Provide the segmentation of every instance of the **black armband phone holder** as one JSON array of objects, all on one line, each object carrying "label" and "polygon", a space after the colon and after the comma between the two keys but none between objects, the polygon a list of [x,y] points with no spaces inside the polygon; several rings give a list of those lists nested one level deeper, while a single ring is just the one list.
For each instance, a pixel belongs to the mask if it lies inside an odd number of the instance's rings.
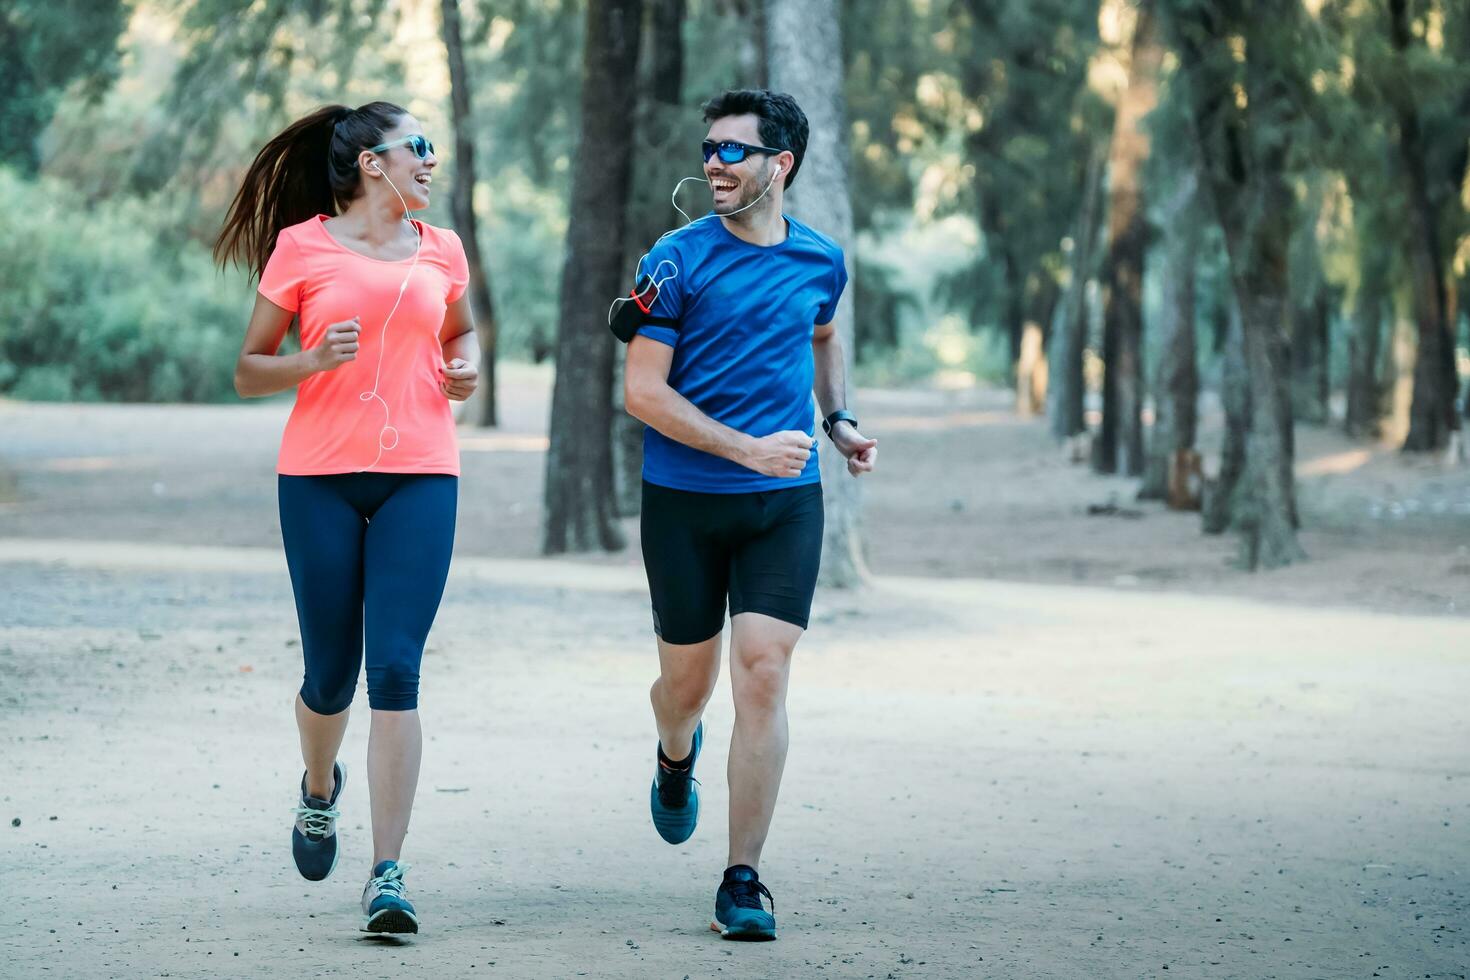
[{"label": "black armband phone holder", "polygon": [[659,294],[659,287],[649,275],[643,275],[627,298],[622,299],[609,322],[610,329],[620,342],[629,343],[641,326],[661,326],[679,330],[678,319],[651,315],[651,310]]}]

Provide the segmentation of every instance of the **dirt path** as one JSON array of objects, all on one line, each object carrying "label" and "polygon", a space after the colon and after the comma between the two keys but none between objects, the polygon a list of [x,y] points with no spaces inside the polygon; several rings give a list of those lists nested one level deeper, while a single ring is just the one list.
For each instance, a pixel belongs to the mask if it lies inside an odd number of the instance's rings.
[{"label": "dirt path", "polygon": [[[289,709],[301,666],[275,516],[272,461],[286,407],[0,405],[0,741],[3,746],[4,894],[12,928],[0,931],[0,977],[216,976],[797,977],[1463,977],[1470,975],[1470,704],[1470,469],[1443,469],[1306,428],[1297,433],[1308,564],[1263,577],[1230,568],[1231,541],[1200,538],[1196,518],[1133,503],[1131,481],[1095,477],[1061,459],[1037,422],[1012,418],[1003,392],[862,391],[864,425],[882,438],[884,476],[867,484],[866,530],[878,584],[860,595],[822,595],[792,681],[793,752],[764,871],[779,900],[780,942],[732,949],[705,929],[725,848],[723,758],[732,717],[725,685],[710,709],[703,826],[687,845],[670,849],[653,834],[645,811],[652,733],[645,692],[655,666],[637,549],[589,561],[537,561],[548,374],[507,365],[500,431],[463,433],[465,465],[456,568],[425,662],[426,762],[406,860],[426,931],[411,943],[387,944],[358,936],[356,904],[368,858],[364,717],[349,732],[344,863],[329,883],[306,885],[293,872],[285,844],[299,763]],[[1089,518],[1087,505],[1113,501],[1133,517]]]},{"label": "dirt path", "polygon": [[105,544],[11,537],[0,544],[0,745],[4,746],[5,885],[9,925],[0,937],[3,976],[684,977],[1465,977],[1470,957],[1469,623],[1461,619],[1301,609],[1236,600],[960,580],[886,579],[863,596],[823,596],[796,665],[791,698],[793,752],[764,871],[777,897],[782,940],[761,947],[724,944],[705,927],[725,848],[723,758],[732,714],[724,685],[709,710],[710,750],[702,769],[707,815],[689,844],[671,849],[653,834],[645,808],[652,739],[645,692],[654,668],[641,575],[635,567],[461,557],[425,662],[426,761],[406,859],[426,930],[413,941],[387,944],[357,935],[356,903],[368,859],[363,716],[349,730],[344,862],[330,882],[310,886],[295,876],[285,844],[298,765],[288,705],[299,676],[293,608],[275,549]]}]

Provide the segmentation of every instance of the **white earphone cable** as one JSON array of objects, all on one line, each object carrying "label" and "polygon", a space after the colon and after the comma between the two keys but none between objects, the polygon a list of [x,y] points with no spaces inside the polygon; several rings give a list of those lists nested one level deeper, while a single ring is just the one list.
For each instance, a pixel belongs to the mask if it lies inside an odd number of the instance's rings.
[{"label": "white earphone cable", "polygon": [[[690,176],[682,179],[676,184],[670,199],[672,206],[684,218],[685,224],[677,228],[668,230],[656,240],[653,246],[636,261],[634,273],[635,287],[638,276],[638,269],[660,242],[690,224],[694,220],[677,204],[677,195],[684,184],[690,181],[702,181],[708,184],[708,179],[702,176]],[[676,278],[679,274],[678,266],[670,260],[664,258],[654,269],[649,278],[653,280],[655,295],[664,283]],[[719,216],[723,218],[738,214],[754,206],[764,198],[781,174],[781,168],[777,167],[773,176],[759,195],[749,203],[734,211]],[[610,325],[620,305],[633,300],[633,296],[629,295],[615,298],[610,305],[607,316],[607,321]],[[662,279],[658,279],[658,272],[666,264],[674,271]]]},{"label": "white earphone cable", "polygon": [[[388,183],[403,205],[406,219],[417,238],[410,266],[399,288],[393,305],[383,323],[380,333],[379,350],[372,389],[360,393],[359,398],[362,402],[376,401],[383,406],[384,423],[377,436],[377,454],[372,462],[358,472],[367,472],[378,464],[385,450],[393,450],[399,442],[399,432],[391,423],[391,411],[388,404],[378,391],[389,325],[401,302],[410,279],[416,267],[422,249],[423,237],[416,224],[404,198],[380,167],[376,170]],[[387,441],[391,433],[391,442]]]}]

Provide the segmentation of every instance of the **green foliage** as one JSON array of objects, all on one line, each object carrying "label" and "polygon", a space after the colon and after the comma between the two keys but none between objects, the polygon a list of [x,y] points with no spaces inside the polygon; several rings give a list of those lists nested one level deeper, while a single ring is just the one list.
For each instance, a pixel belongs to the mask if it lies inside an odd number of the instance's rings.
[{"label": "green foliage", "polygon": [[[764,84],[764,55],[758,43],[755,26],[763,0],[689,0],[688,15],[684,32],[684,98],[690,108],[697,111],[706,100],[724,89],[757,87]],[[690,160],[698,163],[697,146],[690,149]]]},{"label": "green foliage", "polygon": [[487,265],[499,323],[499,347],[503,356],[541,360],[550,355],[557,329],[557,285],[561,277],[572,154],[578,118],[578,88],[583,20],[572,0],[510,0],[500,4],[464,4],[467,71],[474,81],[472,133],[478,162],[477,212],[480,216],[480,242]]},{"label": "green foliage", "polygon": [[[0,74],[8,89],[0,113],[10,138],[0,157],[58,179],[44,196],[68,208],[0,246],[0,391],[27,397],[215,398],[228,396],[227,375],[251,294],[236,276],[219,277],[204,255],[247,163],[270,134],[316,104],[387,98],[408,104],[444,149],[436,190],[455,178],[434,2],[409,4],[379,0],[95,0],[14,0],[0,11]],[[1074,234],[1088,159],[1110,136],[1112,109],[1096,90],[1109,52],[1099,36],[1100,0],[842,0],[856,247],[859,355],[866,376],[904,378],[941,368],[995,375],[1005,344],[977,335],[1003,326],[1067,268],[1066,236]],[[1407,282],[1403,181],[1393,97],[1412,91],[1421,123],[1442,256],[1470,289],[1470,213],[1463,204],[1470,142],[1470,8],[1440,0],[1407,0],[1414,42],[1403,53],[1393,49],[1385,0],[1285,0],[1290,24],[1248,34],[1272,48],[1267,63],[1296,100],[1278,119],[1251,114],[1248,153],[1272,143],[1287,147],[1282,165],[1299,206],[1292,218],[1299,250],[1316,244],[1326,282],[1351,309],[1362,267],[1385,268],[1390,282]],[[479,170],[475,198],[505,357],[530,357],[549,351],[555,332],[583,51],[581,0],[462,0]],[[660,143],[644,137],[640,152],[671,160],[637,191],[635,240],[667,218],[666,172],[697,175],[698,103],[723,87],[758,84],[764,67],[755,28],[761,0],[687,0],[681,108]],[[1144,197],[1160,201],[1189,166],[1192,134],[1175,92],[1181,60],[1177,41],[1162,78],[1160,108],[1147,122],[1153,140]],[[1229,264],[1216,229],[1208,228],[1200,266],[1199,330],[1216,331],[1230,302]],[[1209,26],[1263,8],[1238,0],[1155,0],[1165,21]],[[1196,40],[1211,61],[1202,67],[1246,92],[1254,87],[1231,44]],[[55,350],[79,344],[106,355],[89,365]],[[708,202],[687,185],[681,200],[696,214]],[[447,194],[424,217],[447,225]],[[1224,122],[1240,109],[1224,98],[1213,109]],[[1200,347],[1208,375],[1214,344]]]},{"label": "green foliage", "polygon": [[[402,77],[400,60],[390,42],[396,19],[386,16],[387,0],[262,0],[246,5],[230,0],[183,0],[179,30],[183,45],[155,137],[178,149],[169,158],[140,158],[134,169],[134,185],[144,193],[160,190],[178,174],[191,176],[231,158],[218,155],[221,149],[238,154],[235,135],[250,135],[258,127],[274,129],[314,105],[339,101],[358,102],[387,97]],[[360,74],[355,68],[359,58],[373,63]],[[350,83],[359,76],[369,83],[366,90]]]},{"label": "green foliage", "polygon": [[554,187],[538,184],[517,167],[500,170],[491,182],[489,207],[480,209],[489,219],[481,223],[481,245],[490,268],[498,315],[500,349],[506,356],[540,361],[550,355],[556,334],[558,293],[567,220],[564,196]]},{"label": "green foliage", "polygon": [[4,79],[4,97],[0,101],[0,132],[7,134],[0,146],[0,161],[31,168],[39,162],[39,139],[65,89],[76,80],[83,98],[94,99],[112,83],[117,70],[117,41],[126,25],[127,9],[120,0],[8,0],[0,9],[0,79]]},{"label": "green foliage", "polygon": [[70,207],[71,189],[54,179],[36,181],[0,167],[0,197],[41,202],[25,215],[23,233],[9,211],[0,226],[0,394],[48,400],[215,401],[232,399],[233,367],[249,305],[249,290],[241,277],[216,273],[204,248],[194,247],[171,253],[157,248],[156,227],[145,206],[133,201],[107,204],[88,211]]},{"label": "green foliage", "polygon": [[900,347],[900,331],[902,318],[915,304],[914,297],[897,285],[896,271],[881,264],[859,258],[854,263],[856,267],[853,282],[856,291],[855,304],[860,313],[855,322],[854,355],[857,361],[867,363],[882,355],[890,356]]},{"label": "green foliage", "polygon": [[1470,209],[1461,204],[1470,153],[1470,7],[1420,1],[1408,3],[1412,44],[1401,56],[1390,40],[1390,15],[1383,3],[1364,4],[1347,0],[1325,0],[1322,10],[1321,34],[1335,57],[1317,78],[1324,117],[1332,121],[1323,134],[1323,165],[1343,174],[1351,193],[1355,227],[1367,230],[1359,236],[1359,249],[1401,254],[1407,246],[1404,213],[1410,207],[1399,149],[1395,101],[1411,100],[1424,142],[1426,194],[1438,219],[1438,245],[1442,255],[1451,256],[1470,233]]},{"label": "green foliage", "polygon": [[504,3],[465,5],[467,72],[475,79],[474,130],[479,160],[483,161],[484,177],[493,177],[505,169],[518,169],[537,185],[553,187],[564,200],[569,188],[570,160],[578,123],[583,18],[575,0],[508,0]]},{"label": "green foliage", "polygon": [[[915,187],[926,165],[938,161],[939,147],[931,145],[920,123],[919,91],[922,79],[936,68],[934,33],[944,27],[941,14],[932,10],[921,11],[917,5],[876,0],[844,0],[845,92],[851,128],[851,142],[854,226],[859,230],[871,229],[884,211],[912,207]],[[873,44],[874,37],[882,37],[886,43]]]},{"label": "green foliage", "polygon": [[[421,109],[405,91],[405,60],[412,55],[393,43],[399,19],[382,0],[268,0],[244,5],[228,0],[137,0],[134,5],[120,83],[90,103],[67,98],[60,106],[44,142],[44,170],[76,186],[90,202],[121,196],[147,199],[159,217],[159,239],[166,248],[212,242],[244,170],[264,142],[293,119],[322,104],[339,101],[354,105],[384,97]],[[438,121],[430,110],[423,121],[432,128]]]},{"label": "green foliage", "polygon": [[[970,0],[955,24],[962,91],[973,104],[978,124],[965,138],[966,151],[975,171],[974,194],[968,205],[977,210],[993,251],[1011,256],[1021,278],[1043,266],[1048,255],[1055,258],[1079,208],[1088,150],[1109,120],[1086,85],[1087,62],[1097,48],[1097,4],[1070,0],[1017,4],[985,0]],[[1007,289],[1018,286],[1014,276]]]},{"label": "green foliage", "polygon": [[[910,286],[931,292],[935,315],[957,310],[972,329],[1015,327],[1007,321],[1064,270],[1063,240],[1076,223],[1091,146],[1108,135],[1112,112],[1087,85],[1087,65],[1098,48],[1096,0],[1048,0],[1027,4],[966,0],[950,3],[890,3],[883,0],[845,0],[848,105],[851,114],[855,221],[860,230],[877,232],[911,218],[930,224],[960,214],[983,233],[959,267],[949,263]],[[882,310],[889,302],[880,282],[876,299]]]}]

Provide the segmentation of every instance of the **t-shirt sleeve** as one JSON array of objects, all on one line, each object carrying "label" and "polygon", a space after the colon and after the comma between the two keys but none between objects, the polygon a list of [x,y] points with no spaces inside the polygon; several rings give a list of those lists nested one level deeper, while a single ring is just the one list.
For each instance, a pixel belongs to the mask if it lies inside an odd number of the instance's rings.
[{"label": "t-shirt sleeve", "polygon": [[454,303],[465,293],[469,280],[469,269],[467,257],[462,241],[455,231],[448,231],[447,265],[450,287],[446,297],[446,303]]},{"label": "t-shirt sleeve", "polygon": [[259,282],[258,292],[275,305],[292,313],[300,312],[302,291],[306,278],[305,263],[299,247],[291,235],[283,230],[279,235]]},{"label": "t-shirt sleeve", "polygon": [[[639,283],[646,274],[659,284],[659,295],[650,306],[649,316],[677,320],[682,317],[684,304],[683,272],[677,252],[668,242],[656,246],[639,264],[636,277]],[[649,324],[638,327],[637,335],[646,337],[672,347],[677,345],[678,331],[672,327]]]},{"label": "t-shirt sleeve", "polygon": [[838,304],[848,281],[848,276],[845,264],[845,256],[840,248],[835,248],[833,254],[834,268],[832,289],[830,299],[826,304],[819,309],[816,323],[821,324],[830,323],[836,315]]}]

